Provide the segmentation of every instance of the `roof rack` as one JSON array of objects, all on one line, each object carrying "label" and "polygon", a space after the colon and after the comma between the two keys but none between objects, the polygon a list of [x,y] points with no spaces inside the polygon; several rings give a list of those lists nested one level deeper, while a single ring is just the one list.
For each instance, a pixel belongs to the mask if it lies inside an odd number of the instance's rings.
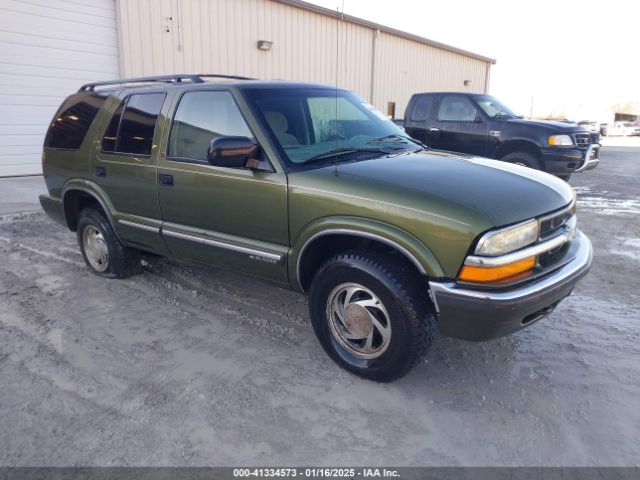
[{"label": "roof rack", "polygon": [[254,80],[248,77],[220,74],[179,74],[177,75],[170,75],[141,77],[89,83],[81,86],[78,92],[89,91],[94,91],[96,87],[101,87],[139,83],[181,83],[185,81],[193,83],[204,83],[204,78],[220,78],[242,80]]}]

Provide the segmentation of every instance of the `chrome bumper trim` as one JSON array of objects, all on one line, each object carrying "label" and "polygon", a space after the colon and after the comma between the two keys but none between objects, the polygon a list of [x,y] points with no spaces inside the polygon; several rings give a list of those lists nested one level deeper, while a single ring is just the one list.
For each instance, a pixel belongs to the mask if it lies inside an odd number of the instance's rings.
[{"label": "chrome bumper trim", "polygon": [[585,153],[581,166],[572,173],[577,173],[593,169],[599,164],[600,160],[597,158],[591,159],[591,154],[594,149],[600,147],[594,144],[590,144]]}]

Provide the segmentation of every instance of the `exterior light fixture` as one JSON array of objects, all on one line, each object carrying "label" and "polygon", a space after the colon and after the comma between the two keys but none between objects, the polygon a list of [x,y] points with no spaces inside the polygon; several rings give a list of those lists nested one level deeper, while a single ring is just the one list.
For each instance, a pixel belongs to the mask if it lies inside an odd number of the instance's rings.
[{"label": "exterior light fixture", "polygon": [[260,50],[267,51],[271,50],[273,43],[272,41],[263,40],[259,40],[257,43],[257,48]]},{"label": "exterior light fixture", "polygon": [[464,80],[464,86],[469,86],[471,84],[471,80]]}]

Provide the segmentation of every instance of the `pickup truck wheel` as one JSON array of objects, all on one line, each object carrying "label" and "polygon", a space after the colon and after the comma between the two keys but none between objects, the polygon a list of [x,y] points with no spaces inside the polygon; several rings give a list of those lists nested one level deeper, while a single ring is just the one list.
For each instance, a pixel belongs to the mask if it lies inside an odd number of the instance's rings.
[{"label": "pickup truck wheel", "polygon": [[508,154],[502,157],[501,160],[507,162],[531,168],[540,170],[542,169],[540,164],[533,154],[523,151],[517,151]]},{"label": "pickup truck wheel", "polygon": [[571,174],[558,174],[557,177],[567,182],[568,182],[571,176]]},{"label": "pickup truck wheel", "polygon": [[313,328],[323,348],[336,363],[361,377],[380,382],[388,382],[402,377],[418,363],[430,346],[435,335],[436,323],[434,309],[428,298],[426,286],[419,276],[401,262],[390,260],[387,255],[347,252],[335,256],[323,264],[313,279],[309,295],[309,308]]},{"label": "pickup truck wheel", "polygon": [[101,212],[92,208],[86,208],[80,211],[77,228],[77,236],[81,251],[86,263],[94,273],[105,277],[126,278],[139,272],[141,268],[141,256],[140,251],[126,247],[119,241],[110,223]]}]

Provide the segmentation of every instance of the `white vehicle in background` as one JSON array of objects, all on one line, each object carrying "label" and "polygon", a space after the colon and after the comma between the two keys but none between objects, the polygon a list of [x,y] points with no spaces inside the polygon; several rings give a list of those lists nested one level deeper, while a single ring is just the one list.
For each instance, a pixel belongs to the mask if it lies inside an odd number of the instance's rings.
[{"label": "white vehicle in background", "polygon": [[590,132],[595,132],[599,133],[600,131],[600,126],[598,122],[594,121],[590,121],[584,120],[585,121],[580,121],[576,123],[580,126],[581,126]]},{"label": "white vehicle in background", "polygon": [[640,135],[640,125],[631,122],[623,121],[617,121],[612,124],[608,125],[604,134],[607,136],[629,136]]}]

